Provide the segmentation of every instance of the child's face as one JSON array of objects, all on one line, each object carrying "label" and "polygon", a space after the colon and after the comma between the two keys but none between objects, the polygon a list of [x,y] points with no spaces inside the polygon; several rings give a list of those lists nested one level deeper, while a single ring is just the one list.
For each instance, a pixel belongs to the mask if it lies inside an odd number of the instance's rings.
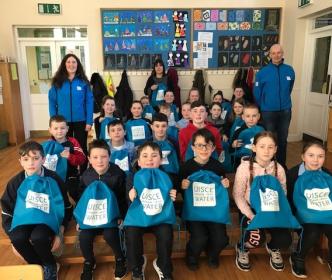
[{"label": "child's face", "polygon": [[154,121],[151,126],[151,128],[155,137],[157,140],[161,140],[165,139],[166,135],[167,128],[168,126],[166,122]]},{"label": "child's face", "polygon": [[171,104],[172,104],[174,100],[174,96],[173,92],[167,91],[165,94],[164,99],[166,103]]},{"label": "child's face", "polygon": [[194,90],[190,92],[189,97],[189,102],[191,103],[195,101],[198,101],[199,99],[199,92],[196,90]]},{"label": "child's face", "polygon": [[50,126],[49,129],[50,134],[54,137],[56,141],[62,141],[66,139],[66,135],[68,131],[68,127],[66,123],[64,122],[57,122],[53,121]]},{"label": "child's face", "polygon": [[234,93],[233,93],[235,97],[235,99],[238,99],[243,97],[244,96],[244,92],[242,88],[235,88]]},{"label": "child's face", "polygon": [[166,115],[168,117],[169,117],[171,113],[170,109],[162,108],[160,108],[160,113],[162,113]]},{"label": "child's face", "polygon": [[302,156],[302,160],[304,161],[305,167],[308,170],[317,170],[321,169],[324,163],[325,157],[325,152],[321,147],[314,145],[312,146],[310,146]]},{"label": "child's face", "polygon": [[181,113],[183,118],[189,120],[190,118],[190,105],[188,104],[184,104],[183,106],[182,104]]},{"label": "child's face", "polygon": [[213,105],[211,109],[210,110],[211,115],[213,119],[217,119],[220,118],[221,114],[221,107],[217,105]]},{"label": "child's face", "polygon": [[259,113],[258,109],[254,108],[247,108],[243,110],[242,118],[243,120],[248,127],[252,127],[258,123],[260,117],[260,113]]},{"label": "child's face", "polygon": [[111,141],[119,142],[123,141],[125,133],[125,132],[122,125],[118,124],[109,127],[109,134]]},{"label": "child's face", "polygon": [[193,143],[192,148],[194,152],[196,158],[203,162],[207,162],[209,159],[215,148],[212,142],[206,143],[206,142],[204,138],[205,137],[200,136],[196,137],[195,143]]},{"label": "child's face", "polygon": [[107,150],[102,148],[92,148],[92,149],[88,158],[91,165],[99,175],[104,174],[107,170],[109,166],[109,155]]},{"label": "child's face", "polygon": [[45,158],[41,155],[40,151],[36,151],[31,151],[27,154],[23,156],[21,156],[19,160],[21,165],[25,171],[28,176],[30,176],[36,174],[40,174],[43,163],[44,165]]},{"label": "child's face", "polygon": [[233,110],[235,115],[237,116],[241,116],[243,112],[243,108],[245,108],[239,103],[235,102],[233,106]]},{"label": "child's face", "polygon": [[277,147],[274,141],[271,137],[262,137],[258,139],[257,143],[252,145],[252,149],[256,154],[256,160],[259,161],[266,163],[269,163],[273,158],[277,150]]},{"label": "child's face", "polygon": [[131,112],[134,118],[140,118],[142,114],[142,108],[141,104],[137,103],[133,103],[131,107]]},{"label": "child's face", "polygon": [[138,159],[138,165],[142,168],[159,168],[159,167],[161,163],[161,158],[158,150],[153,150],[150,146],[146,147],[142,150]]},{"label": "child's face", "polygon": [[105,113],[105,115],[110,115],[114,113],[116,107],[115,106],[115,101],[111,99],[107,99],[103,106],[102,106]]},{"label": "child's face", "polygon": [[191,118],[194,124],[200,124],[204,123],[206,116],[206,108],[204,106],[200,106],[198,107],[192,108],[190,112]]},{"label": "child's face", "polygon": [[218,94],[219,95],[214,96],[213,101],[214,102],[222,103],[222,96]]},{"label": "child's face", "polygon": [[149,99],[148,98],[144,98],[140,100],[142,101],[141,102],[144,108],[146,105],[149,105]]}]

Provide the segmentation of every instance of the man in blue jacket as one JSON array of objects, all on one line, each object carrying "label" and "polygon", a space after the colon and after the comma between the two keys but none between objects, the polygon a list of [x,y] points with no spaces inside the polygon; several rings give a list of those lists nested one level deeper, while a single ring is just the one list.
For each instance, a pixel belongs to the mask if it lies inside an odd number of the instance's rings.
[{"label": "man in blue jacket", "polygon": [[291,94],[295,79],[295,73],[293,69],[290,65],[284,64],[283,60],[283,50],[280,44],[275,44],[270,48],[270,52],[269,54],[271,59],[270,63],[261,69],[256,75],[254,91],[254,94],[256,102],[260,108],[264,126],[265,126],[266,130],[271,131],[276,134],[278,140],[277,161],[286,168],[286,155],[288,131],[291,119],[291,109],[292,105],[291,100]]}]

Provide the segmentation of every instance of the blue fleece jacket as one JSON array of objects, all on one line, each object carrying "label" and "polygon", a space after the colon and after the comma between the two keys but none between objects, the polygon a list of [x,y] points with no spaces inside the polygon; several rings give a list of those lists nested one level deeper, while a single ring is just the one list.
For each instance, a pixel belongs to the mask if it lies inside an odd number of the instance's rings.
[{"label": "blue fleece jacket", "polygon": [[271,62],[261,69],[256,75],[254,90],[254,94],[256,102],[262,111],[278,111],[290,109],[292,107],[291,98],[291,91],[292,91],[295,79],[295,72],[291,66],[283,63],[276,65]]},{"label": "blue fleece jacket", "polygon": [[72,81],[66,80],[63,84],[61,88],[57,88],[53,85],[49,91],[48,95],[49,103],[49,113],[51,117],[58,114],[64,116],[68,122],[75,122],[86,121],[86,124],[93,125],[93,95],[90,88],[90,85],[86,82],[76,77]]}]

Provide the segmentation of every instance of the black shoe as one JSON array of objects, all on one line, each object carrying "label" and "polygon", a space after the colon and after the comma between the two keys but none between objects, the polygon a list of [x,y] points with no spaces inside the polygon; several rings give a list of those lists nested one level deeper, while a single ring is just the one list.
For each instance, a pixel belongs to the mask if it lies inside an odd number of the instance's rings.
[{"label": "black shoe", "polygon": [[127,274],[127,270],[126,263],[124,258],[120,258],[115,261],[115,267],[114,278],[115,280],[119,280],[123,279],[126,275]]},{"label": "black shoe", "polygon": [[92,263],[85,261],[83,266],[83,270],[81,274],[81,280],[92,280],[93,278],[93,271],[95,270],[96,266],[96,264],[94,263]]},{"label": "black shoe", "polygon": [[307,278],[305,267],[304,259],[297,257],[294,253],[290,255],[289,261],[291,265],[292,274],[297,277],[300,278]]},{"label": "black shoe", "polygon": [[186,255],[186,260],[185,258],[186,264],[189,270],[194,271],[195,271],[199,268],[197,260],[194,257]]},{"label": "black shoe", "polygon": [[208,261],[208,265],[210,268],[217,269],[219,266],[219,257],[217,258],[213,257],[209,257]]},{"label": "black shoe", "polygon": [[142,266],[137,267],[133,269],[132,274],[132,280],[145,280],[145,275],[144,273],[147,261],[146,256],[144,255],[141,257],[143,258],[143,262]]},{"label": "black shoe", "polygon": [[42,266],[43,270],[44,278],[46,280],[57,280],[57,265],[55,264],[50,264],[48,265],[44,265]]}]

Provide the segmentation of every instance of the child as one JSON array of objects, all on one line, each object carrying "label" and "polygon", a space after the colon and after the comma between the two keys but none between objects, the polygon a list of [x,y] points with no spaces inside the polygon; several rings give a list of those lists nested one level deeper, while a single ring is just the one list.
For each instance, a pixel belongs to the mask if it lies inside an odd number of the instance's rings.
[{"label": "child", "polygon": [[[190,270],[198,270],[198,259],[201,253],[206,249],[208,254],[208,263],[210,267],[215,268],[219,267],[219,253],[227,246],[229,239],[226,232],[226,225],[221,223],[206,221],[193,221],[189,220],[187,223],[190,234],[190,238],[187,244],[186,255],[186,264]],[[194,173],[201,170],[213,172],[220,177],[220,181],[223,186],[227,188],[229,187],[229,180],[225,176],[222,166],[217,160],[210,156],[215,148],[215,139],[211,132],[207,128],[203,128],[196,131],[193,135],[192,144],[192,148],[195,154],[194,158],[189,160],[184,163],[180,170],[181,188],[185,190],[189,187],[190,183],[188,177]],[[222,203],[226,203],[224,200]]]},{"label": "child", "polygon": [[140,100],[142,104],[143,108],[143,110],[142,117],[148,119],[150,121],[151,121],[154,114],[155,114],[155,110],[153,108],[150,104],[150,102],[148,96],[142,96]]},{"label": "child", "polygon": [[108,129],[108,124],[114,120],[115,119],[114,112],[116,111],[116,107],[115,102],[113,97],[107,95],[103,97],[102,102],[102,106],[101,113],[99,118],[100,128],[100,134],[98,138],[98,139],[109,140]]},{"label": "child", "polygon": [[257,125],[260,118],[259,110],[256,104],[247,104],[244,108],[242,116],[244,123],[241,127],[234,132],[233,136],[230,140],[231,146],[231,151],[234,151],[234,166],[235,170],[239,165],[243,156],[250,156],[252,152],[252,142],[256,134],[264,130],[261,126]]},{"label": "child", "polygon": [[207,121],[211,123],[215,127],[216,127],[222,136],[224,128],[223,127],[225,123],[225,120],[221,118],[222,110],[222,108],[221,103],[217,102],[213,102],[210,106],[210,115],[208,115]]},{"label": "child", "polygon": [[[307,192],[317,185],[312,185],[307,177],[302,176],[305,171],[323,171],[327,176],[331,177],[331,173],[325,168],[323,166],[325,158],[325,148],[319,141],[313,141],[305,144],[303,148],[302,157],[303,162],[288,170],[287,175],[288,196],[290,203],[293,207],[293,211],[297,214],[296,207],[294,205],[296,197],[295,196],[298,191],[296,188],[300,188],[299,181],[302,181],[303,186],[308,187]],[[300,278],[306,278],[307,276],[305,266],[305,258],[309,251],[316,243],[323,232],[327,236],[329,243],[329,251],[328,264],[330,271],[332,267],[332,222],[330,221],[326,223],[313,223],[311,220],[310,223],[306,222],[302,223],[303,231],[301,236],[298,242],[297,251],[291,254],[290,261],[293,275],[294,275]],[[324,215],[325,209],[316,209],[319,215]],[[314,173],[316,178],[320,175],[315,173]],[[301,176],[303,180],[298,180]],[[304,192],[300,195],[304,196]],[[331,211],[331,207],[327,210]],[[318,188],[313,190],[318,191]]]},{"label": "child", "polygon": [[170,107],[170,111],[171,111],[169,119],[169,125],[171,126],[175,126],[177,121],[179,121],[178,109],[176,105],[174,103],[174,94],[172,91],[168,90],[167,90],[164,97],[165,103],[169,105]]},{"label": "child", "polygon": [[188,124],[190,120],[190,108],[191,104],[188,102],[186,102],[182,104],[181,111],[182,119],[179,120],[176,125],[179,129],[185,128]]},{"label": "child", "polygon": [[[93,140],[89,145],[89,160],[90,166],[82,175],[80,187],[81,187],[81,195],[86,188],[92,183],[99,180],[106,184],[108,188],[114,192],[120,211],[120,217],[117,219],[119,224],[124,217],[126,212],[125,183],[125,173],[116,165],[110,162],[110,152],[108,144],[103,140]],[[125,258],[121,249],[119,235],[118,227],[102,228],[103,227],[85,229],[81,229],[77,226],[79,233],[79,238],[80,246],[84,260],[84,264],[81,279],[88,280],[93,279],[93,272],[96,268],[96,264],[93,251],[93,242],[96,235],[103,234],[105,240],[112,249],[115,259],[115,270],[114,275],[115,279],[122,279],[126,274]]]},{"label": "child", "polygon": [[[258,176],[269,174],[276,177],[280,184],[286,194],[286,176],[283,167],[275,161],[275,156],[277,148],[276,143],[276,139],[272,133],[263,131],[256,135],[254,139],[252,149],[254,153],[250,158],[244,158],[241,163],[236,172],[233,190],[233,197],[237,206],[244,217],[241,220],[241,228],[245,229],[255,216],[255,214],[250,204],[250,198],[251,184],[254,178]],[[280,248],[288,248],[292,242],[289,230],[285,228],[268,228],[271,238],[270,242],[266,244],[266,248],[270,256],[270,264],[273,269],[281,272],[284,268],[283,260],[280,252]],[[246,231],[246,234],[242,237],[240,242],[236,246],[236,266],[243,271],[249,271],[251,267],[249,260],[249,249],[256,247],[264,242],[264,238],[262,229],[251,231]]]},{"label": "child", "polygon": [[217,102],[221,104],[222,108],[221,118],[226,121],[228,118],[232,110],[231,105],[231,104],[228,100],[224,99],[223,94],[223,93],[220,89],[219,91],[213,95],[212,103],[213,102]]},{"label": "child", "polygon": [[189,90],[188,96],[186,102],[190,103],[190,104],[194,102],[195,101],[200,101],[200,99],[199,90],[197,88],[193,87]]},{"label": "child", "polygon": [[68,164],[67,165],[66,179],[65,182],[66,188],[71,198],[77,203],[78,197],[78,184],[80,172],[79,171],[79,166],[85,164],[86,160],[86,157],[78,142],[75,138],[71,137],[66,137],[68,130],[68,126],[66,121],[64,117],[60,115],[56,115],[51,117],[49,123],[49,131],[52,136],[52,140],[62,145],[64,148],[63,152],[59,155],[67,160]]},{"label": "child", "polygon": [[160,105],[159,106],[159,112],[163,114],[167,117],[168,121],[167,135],[168,137],[173,139],[177,146],[178,146],[178,135],[179,131],[177,127],[174,125],[176,124],[174,120],[175,119],[171,120],[171,112],[169,104],[165,103]]},{"label": "child", "polygon": [[125,125],[126,137],[128,141],[134,142],[135,146],[135,147],[143,143],[147,140],[151,139],[151,131],[149,125],[148,120],[142,118],[142,115],[143,107],[140,101],[136,100],[132,103],[130,111],[131,109],[132,118],[127,121]]},{"label": "child", "polygon": [[184,128],[180,130],[179,135],[179,141],[180,157],[181,161],[185,161],[186,157],[187,149],[191,150],[191,146],[190,143],[194,132],[201,128],[205,127],[214,135],[215,139],[217,153],[218,157],[222,149],[221,146],[221,137],[219,131],[208,122],[205,121],[207,114],[206,108],[200,101],[196,101],[191,104],[191,110],[190,112],[192,121]]},{"label": "child", "polygon": [[108,144],[109,144],[111,153],[110,162],[114,163],[120,167],[123,171],[127,173],[131,171],[133,162],[135,158],[135,147],[133,142],[126,141],[124,137],[125,135],[124,124],[119,120],[115,120],[108,124],[108,131],[110,140]]},{"label": "child", "polygon": [[[22,144],[19,150],[20,163],[24,170],[19,173],[9,181],[1,198],[2,218],[2,225],[4,230],[9,237],[14,248],[25,260],[28,264],[38,264],[42,266],[45,280],[57,280],[57,269],[56,262],[52,253],[58,249],[61,243],[61,237],[70,219],[72,211],[72,207],[67,196],[64,184],[56,173],[47,169],[42,166],[45,159],[43,148],[39,143],[32,141]],[[61,224],[57,229],[59,233],[55,233],[48,223],[41,223],[35,224],[34,218],[29,213],[26,217],[25,224],[13,228],[13,222],[15,218],[16,210],[23,210],[21,209],[16,209],[15,205],[19,202],[20,187],[23,186],[26,179],[32,179],[33,177],[47,180],[54,183],[55,189],[53,188],[54,196],[57,190],[61,192],[65,210],[65,214]],[[48,194],[40,193],[29,190],[23,202],[25,205],[29,195],[38,199],[48,202],[48,213],[50,214],[56,210],[51,208],[54,197]],[[40,204],[31,202],[28,210],[34,209],[35,211],[43,209],[44,204]]]},{"label": "child", "polygon": [[228,118],[225,125],[225,134],[223,135],[223,139],[224,141],[228,141],[228,139],[232,139],[235,131],[241,127],[244,123],[242,116],[245,104],[245,102],[243,98],[235,100],[232,103],[232,112]]},{"label": "child", "polygon": [[[132,279],[139,280],[145,279],[144,275],[144,271],[146,264],[146,258],[143,254],[143,234],[148,230],[153,232],[156,236],[157,259],[153,260],[153,266],[157,273],[158,273],[159,279],[172,279],[172,266],[171,257],[173,238],[173,231],[172,224],[167,223],[163,223],[148,227],[128,226],[125,227],[126,233],[127,255],[129,268],[132,272]],[[158,144],[148,141],[141,145],[138,149],[138,165],[142,170],[159,168],[162,160],[162,154]],[[134,200],[142,198],[137,196],[137,192],[134,186],[129,184],[130,189],[128,193],[130,201],[134,203]],[[174,201],[176,197],[176,189],[170,189],[169,194],[172,201]]]}]

